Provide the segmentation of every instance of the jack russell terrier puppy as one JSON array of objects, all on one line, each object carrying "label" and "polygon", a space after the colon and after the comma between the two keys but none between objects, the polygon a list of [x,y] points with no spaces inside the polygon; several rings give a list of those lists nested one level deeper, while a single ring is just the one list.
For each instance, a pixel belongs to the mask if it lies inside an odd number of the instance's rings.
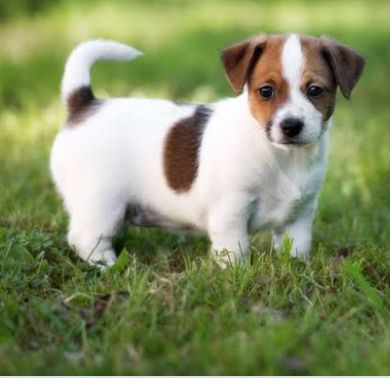
[{"label": "jack russell terrier puppy", "polygon": [[327,37],[317,38],[299,35],[267,35],[263,34],[222,50],[222,60],[227,78],[237,96],[206,105],[180,104],[167,100],[135,98],[96,99],[91,89],[89,71],[92,64],[99,60],[131,60],[142,54],[131,47],[114,41],[96,40],[81,43],[71,54],[66,64],[62,85],[62,99],[68,110],[67,120],[55,140],[51,154],[51,172],[70,217],[68,241],[81,258],[93,264],[108,266],[115,264],[116,256],[112,246],[112,238],[125,223],[132,225],[194,231],[207,234],[212,243],[212,252],[221,267],[246,256],[249,245],[249,234],[263,228],[273,228],[275,249],[281,246],[284,234],[292,240],[291,255],[305,259],[310,255],[312,223],[318,196],[326,170],[328,137],[338,87],[345,98],[349,97],[363,70],[364,60],[357,52]]}]

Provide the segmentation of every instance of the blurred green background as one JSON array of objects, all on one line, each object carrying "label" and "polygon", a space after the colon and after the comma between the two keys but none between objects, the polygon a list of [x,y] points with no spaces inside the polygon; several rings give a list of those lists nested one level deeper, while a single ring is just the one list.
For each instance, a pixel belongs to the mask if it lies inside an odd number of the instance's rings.
[{"label": "blurred green background", "polygon": [[[390,106],[389,79],[390,57],[390,2],[377,0],[302,1],[218,0],[0,0],[0,374],[71,373],[208,374],[389,374],[390,340],[388,316],[390,272]],[[164,97],[184,101],[207,102],[232,94],[219,61],[220,50],[229,44],[261,32],[296,32],[316,35],[327,34],[360,51],[367,59],[365,71],[349,102],[339,97],[332,131],[329,172],[322,193],[314,229],[314,260],[307,268],[269,256],[269,235],[260,233],[253,238],[253,257],[258,259],[258,267],[244,267],[236,272],[214,272],[195,256],[186,257],[196,250],[204,261],[207,249],[206,240],[194,240],[183,246],[176,236],[161,232],[132,229],[123,237],[120,245],[136,256],[138,265],[128,265],[125,271],[106,279],[76,259],[65,243],[66,217],[49,177],[48,160],[51,144],[66,115],[58,97],[65,58],[77,43],[88,38],[112,38],[134,46],[146,54],[132,63],[99,63],[92,70],[93,87],[98,96],[131,96]],[[166,310],[164,285],[146,299],[117,298],[115,306],[90,330],[84,304],[61,307],[64,300],[75,295],[87,295],[85,304],[95,311],[105,294],[138,285],[139,295],[163,278],[173,282],[169,314]],[[259,324],[254,319],[260,308],[239,308],[243,304],[262,305],[272,316]],[[282,327],[273,324],[273,311],[283,311]],[[344,256],[357,268],[352,271],[345,267]],[[262,349],[258,342],[265,339],[269,348]],[[261,283],[264,276],[274,277],[272,282]],[[186,323],[198,328],[183,332]],[[121,316],[127,316],[119,324],[121,331],[115,328]],[[149,314],[142,309],[142,302],[149,306]],[[183,307],[184,299],[192,303]],[[173,255],[179,249],[179,259]]]}]

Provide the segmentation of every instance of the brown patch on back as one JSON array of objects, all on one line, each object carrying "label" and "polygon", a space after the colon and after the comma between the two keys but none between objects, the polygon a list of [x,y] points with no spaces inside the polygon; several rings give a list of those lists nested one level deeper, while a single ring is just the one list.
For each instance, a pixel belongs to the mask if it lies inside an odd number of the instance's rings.
[{"label": "brown patch on back", "polygon": [[[283,46],[286,40],[286,36],[269,36],[265,46],[259,59],[253,69],[248,81],[249,101],[250,110],[255,118],[261,123],[266,126],[271,124],[272,118],[278,108],[287,101],[288,97],[289,87],[287,82],[282,76],[282,66],[281,57]],[[263,99],[259,92],[260,86],[271,85],[275,90],[273,97],[268,100]]]},{"label": "brown patch on back", "polygon": [[165,142],[163,163],[164,167],[164,174],[169,186],[177,192],[184,192],[189,190],[197,175],[198,165],[198,155],[202,134],[212,111],[205,106],[197,106],[193,115],[178,121],[171,129],[168,133]]},{"label": "brown patch on back", "polygon": [[73,125],[77,124],[81,122],[87,118],[96,111],[97,107],[101,105],[102,101],[96,99],[90,87],[88,86],[82,86],[76,90],[71,93],[68,97],[67,102],[67,108],[69,113],[67,121],[67,125]]},{"label": "brown patch on back", "polygon": [[304,60],[304,67],[302,77],[301,91],[305,94],[309,84],[319,85],[324,88],[324,92],[320,97],[309,99],[316,108],[322,113],[324,121],[328,120],[334,111],[335,105],[335,98],[337,85],[335,77],[330,66],[324,57],[323,52],[323,47],[320,39],[307,36],[301,36],[300,38]]}]

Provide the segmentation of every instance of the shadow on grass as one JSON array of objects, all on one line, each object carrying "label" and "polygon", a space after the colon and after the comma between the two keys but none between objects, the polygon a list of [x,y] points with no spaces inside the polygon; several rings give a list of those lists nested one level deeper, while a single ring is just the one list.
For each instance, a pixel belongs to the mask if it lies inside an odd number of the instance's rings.
[{"label": "shadow on grass", "polygon": [[135,255],[139,262],[146,265],[156,265],[165,267],[168,270],[174,272],[180,272],[184,270],[186,260],[199,260],[208,256],[209,243],[205,237],[182,233],[176,233],[165,230],[153,228],[146,228],[128,227],[121,232],[114,240],[114,247],[116,252],[119,253],[125,248],[130,255]]}]

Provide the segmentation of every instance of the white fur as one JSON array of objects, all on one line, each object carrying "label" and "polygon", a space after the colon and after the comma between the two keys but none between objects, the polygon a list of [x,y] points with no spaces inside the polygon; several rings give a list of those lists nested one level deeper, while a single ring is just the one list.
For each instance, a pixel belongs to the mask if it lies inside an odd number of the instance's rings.
[{"label": "white fur", "polygon": [[105,40],[90,40],[80,44],[74,49],[66,62],[61,91],[62,99],[65,102],[69,94],[81,86],[89,85],[90,81],[89,71],[92,65],[99,60],[124,60],[129,61],[134,59],[143,54],[134,48],[115,41]]},{"label": "white fur", "polygon": [[[217,259],[223,266],[227,260],[233,261],[246,254],[249,246],[249,234],[261,228],[275,228],[275,245],[280,245],[283,234],[287,233],[293,240],[292,255],[308,256],[310,249],[311,227],[317,196],[324,176],[327,145],[327,133],[322,134],[313,144],[288,150],[281,150],[271,144],[266,134],[264,126],[260,126],[249,111],[247,92],[235,98],[222,100],[209,106],[213,112],[205,129],[199,154],[198,175],[189,192],[177,193],[168,186],[163,170],[163,147],[168,131],[177,120],[193,114],[195,106],[178,106],[170,101],[134,98],[109,100],[93,115],[76,126],[64,127],[57,136],[52,149],[51,160],[52,175],[70,216],[69,241],[81,257],[90,262],[105,261],[108,266],[114,263],[115,255],[110,240],[122,224],[127,204],[136,204],[152,210],[170,221],[167,225],[174,228],[186,224],[209,236]],[[88,85],[87,68],[95,58],[117,57],[124,52],[123,45],[111,46],[108,54],[104,44],[83,50],[81,45],[77,54],[83,58],[79,61],[71,57],[73,69],[65,72],[65,94],[81,85]],[[303,99],[292,99],[289,110],[299,110]],[[294,82],[294,73],[285,73],[290,83]],[[292,41],[286,45],[286,50],[298,45]],[[305,104],[301,111],[303,118],[308,109]],[[297,95],[294,88],[292,98]]]},{"label": "white fur", "polygon": [[299,136],[299,142],[305,144],[310,144],[317,141],[323,129],[322,122],[322,115],[304,95],[300,89],[302,85],[301,78],[304,63],[304,59],[300,41],[297,35],[293,34],[288,37],[283,47],[281,60],[282,62],[282,72],[283,76],[287,81],[289,85],[289,96],[288,101],[284,106],[279,109],[274,118],[271,130],[271,139],[277,144],[283,139],[283,135],[280,124],[283,119],[291,117],[303,120],[304,126],[303,130]]}]

